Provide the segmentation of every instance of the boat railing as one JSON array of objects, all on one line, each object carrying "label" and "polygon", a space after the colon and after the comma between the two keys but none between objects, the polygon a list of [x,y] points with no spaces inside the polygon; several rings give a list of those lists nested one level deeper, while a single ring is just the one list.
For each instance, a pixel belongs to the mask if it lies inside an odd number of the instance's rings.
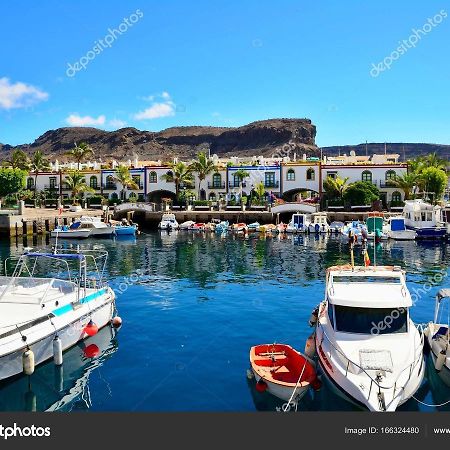
[{"label": "boat railing", "polygon": [[[330,345],[339,355],[341,360],[347,363],[346,364],[345,377],[347,377],[351,365],[356,367],[370,379],[370,385],[368,398],[370,398],[371,391],[374,383],[378,387],[379,391],[384,390],[388,390],[394,388],[394,396],[397,389],[397,381],[405,371],[409,370],[408,378],[405,383],[405,386],[411,377],[413,370],[420,361],[422,354],[420,350],[418,356],[416,356],[418,350],[423,349],[424,341],[424,337],[423,328],[420,324],[416,326],[418,328],[420,335],[420,344],[414,348],[414,358],[413,362],[402,370],[398,375],[394,384],[390,386],[385,386],[383,385],[369,374],[361,365],[349,359],[329,338],[320,321],[317,321],[317,327],[321,328],[322,336],[321,345],[325,338]],[[403,386],[398,389],[404,389],[404,386]]]}]

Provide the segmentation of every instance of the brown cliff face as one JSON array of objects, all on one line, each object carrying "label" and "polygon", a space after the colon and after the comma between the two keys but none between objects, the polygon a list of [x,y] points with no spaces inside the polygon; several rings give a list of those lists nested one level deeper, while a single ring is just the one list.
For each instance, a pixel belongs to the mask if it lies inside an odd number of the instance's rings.
[{"label": "brown cliff face", "polygon": [[87,142],[94,150],[96,159],[109,160],[113,158],[120,160],[132,159],[169,161],[175,156],[181,159],[191,159],[200,151],[210,149],[211,154],[216,154],[221,157],[262,155],[268,157],[273,155],[286,156],[289,149],[299,155],[303,153],[318,154],[318,149],[315,144],[316,128],[309,119],[272,119],[250,123],[242,127],[228,128],[195,126],[189,127],[174,127],[158,132],[143,131],[129,127],[110,132],[88,127],[67,127],[48,131],[38,138],[34,143],[21,145],[15,147],[0,144],[0,159],[6,159],[14,149],[20,148],[30,154],[39,148],[51,159],[66,160],[65,153],[73,147],[75,142]]}]

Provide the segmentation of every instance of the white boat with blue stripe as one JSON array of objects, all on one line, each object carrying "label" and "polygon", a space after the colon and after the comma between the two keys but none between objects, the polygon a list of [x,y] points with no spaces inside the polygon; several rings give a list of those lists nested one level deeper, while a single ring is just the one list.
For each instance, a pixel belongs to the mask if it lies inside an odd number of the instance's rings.
[{"label": "white boat with blue stripe", "polygon": [[[29,251],[19,257],[11,276],[7,276],[10,259],[5,261],[5,276],[0,277],[0,381],[24,373],[31,376],[35,366],[53,358],[57,365],[63,364],[63,352],[80,341],[94,335],[101,328],[111,323],[115,310],[115,294],[103,280],[108,252],[99,251],[60,250],[51,252]],[[50,276],[42,277],[43,272]],[[67,276],[61,276],[65,272]]]}]

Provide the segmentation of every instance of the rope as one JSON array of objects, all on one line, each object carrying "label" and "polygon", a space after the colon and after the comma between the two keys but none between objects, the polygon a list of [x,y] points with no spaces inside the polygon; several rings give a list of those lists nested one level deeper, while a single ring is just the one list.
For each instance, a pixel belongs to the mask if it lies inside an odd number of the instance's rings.
[{"label": "rope", "polygon": [[419,403],[426,406],[431,407],[441,407],[446,405],[450,403],[450,400],[447,401],[443,403],[439,404],[429,404],[422,401],[413,396],[411,397]]},{"label": "rope", "polygon": [[[297,381],[296,385],[290,398],[287,404],[290,409],[290,405],[295,395],[295,393],[297,389],[302,377],[307,363],[307,359],[305,359],[305,362],[300,375]],[[289,411],[287,409],[287,408],[282,410],[285,412]],[[297,406],[296,407],[297,409]]]}]

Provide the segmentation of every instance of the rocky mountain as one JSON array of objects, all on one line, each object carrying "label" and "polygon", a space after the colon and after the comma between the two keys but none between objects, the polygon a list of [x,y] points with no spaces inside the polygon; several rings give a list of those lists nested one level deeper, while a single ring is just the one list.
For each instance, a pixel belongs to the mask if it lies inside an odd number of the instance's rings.
[{"label": "rocky mountain", "polygon": [[30,154],[39,148],[51,159],[66,160],[66,152],[73,147],[74,142],[86,142],[93,147],[96,159],[108,160],[112,159],[125,160],[137,157],[141,160],[168,161],[176,156],[182,159],[192,159],[199,151],[210,149],[211,154],[216,154],[221,157],[262,155],[266,156],[285,156],[290,152],[305,153],[317,155],[319,150],[315,144],[316,128],[309,119],[271,119],[251,123],[242,127],[228,128],[198,126],[174,127],[158,132],[143,131],[130,127],[112,131],[106,131],[94,128],[82,127],[67,127],[48,131],[30,144],[25,144],[14,147],[0,144],[0,159],[6,159],[14,149],[19,148]]},{"label": "rocky mountain", "polygon": [[[399,154],[402,161],[418,156],[429,154],[435,152],[442,158],[450,159],[450,145],[418,143],[386,143],[386,152],[389,154]],[[322,148],[323,154],[332,156],[348,154],[353,150],[358,155],[366,155],[366,144],[359,144],[357,145],[333,146]],[[383,154],[385,151],[385,143],[367,143],[367,155],[378,154]]]}]

